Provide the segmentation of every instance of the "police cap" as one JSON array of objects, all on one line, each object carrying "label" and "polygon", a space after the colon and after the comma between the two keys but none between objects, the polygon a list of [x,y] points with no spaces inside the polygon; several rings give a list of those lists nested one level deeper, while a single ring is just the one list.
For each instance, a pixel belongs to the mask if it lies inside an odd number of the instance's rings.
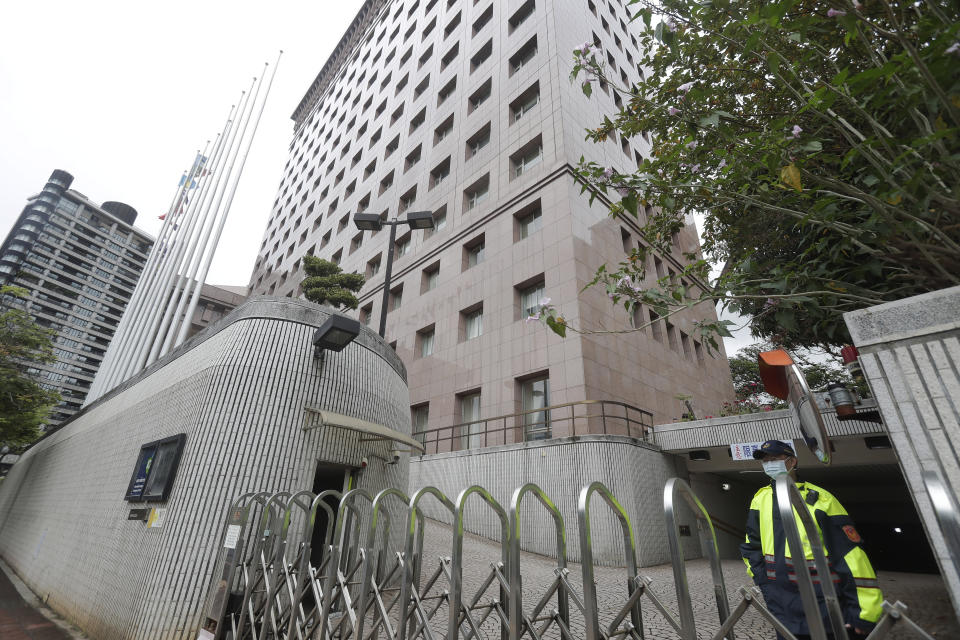
[{"label": "police cap", "polygon": [[754,459],[760,459],[768,455],[775,456],[785,454],[791,457],[796,457],[796,453],[791,446],[779,440],[768,440],[761,445],[761,447],[753,452]]}]

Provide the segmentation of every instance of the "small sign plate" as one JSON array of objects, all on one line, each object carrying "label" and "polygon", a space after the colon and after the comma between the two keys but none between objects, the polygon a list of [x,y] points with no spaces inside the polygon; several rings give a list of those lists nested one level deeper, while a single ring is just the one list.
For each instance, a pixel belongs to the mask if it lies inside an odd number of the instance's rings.
[{"label": "small sign plate", "polygon": [[148,521],[148,528],[159,528],[164,525],[167,514],[167,508],[152,508]]},{"label": "small sign plate", "polygon": [[135,508],[129,510],[128,516],[127,520],[133,520],[146,521],[148,518],[150,512],[150,508]]},{"label": "small sign plate", "polygon": [[239,538],[241,530],[241,525],[228,525],[227,532],[225,537],[224,546],[226,548],[232,549],[236,548]]}]

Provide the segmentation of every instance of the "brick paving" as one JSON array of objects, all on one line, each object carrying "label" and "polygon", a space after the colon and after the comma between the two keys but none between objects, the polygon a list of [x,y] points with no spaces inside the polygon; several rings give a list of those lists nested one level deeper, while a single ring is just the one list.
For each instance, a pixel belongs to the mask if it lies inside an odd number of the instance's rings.
[{"label": "brick paving", "polygon": [[[908,616],[936,638],[960,638],[960,627],[941,578],[937,575],[881,571],[878,576],[885,599],[891,602],[899,600],[908,605]],[[720,628],[709,564],[706,560],[690,560],[686,565],[699,638],[710,638]],[[500,548],[496,543],[467,533],[464,542],[463,600],[468,602],[490,572],[490,564],[500,559]],[[595,571],[601,625],[609,624],[626,600],[625,568],[598,567]],[[529,611],[553,580],[557,560],[530,553],[523,553],[521,559],[525,611]],[[671,564],[641,568],[640,573],[652,580],[651,589],[673,615],[677,616],[676,595]],[[437,556],[450,547],[450,528],[430,521],[426,529],[423,577],[428,577],[437,565]],[[772,640],[775,635],[772,627],[751,607],[734,629],[738,640]],[[677,634],[649,600],[644,597],[642,601],[643,621],[646,639],[677,638]],[[739,587],[752,585],[742,562],[735,560],[723,560],[722,565],[731,611],[740,601]],[[569,564],[569,580],[579,598],[582,593],[582,567],[578,564]],[[571,629],[575,636],[583,637],[583,620],[571,603]],[[486,638],[499,638],[498,625],[491,616],[481,628]],[[898,640],[919,637],[901,624],[887,637]],[[432,626],[440,631],[446,621],[446,608],[442,606]],[[488,602],[495,594],[496,586],[489,588],[481,602]],[[552,629],[545,637],[559,637]],[[556,607],[554,599],[546,610]]]},{"label": "brick paving", "polygon": [[20,595],[4,571],[0,568],[0,640],[69,640],[73,637],[26,602]]}]

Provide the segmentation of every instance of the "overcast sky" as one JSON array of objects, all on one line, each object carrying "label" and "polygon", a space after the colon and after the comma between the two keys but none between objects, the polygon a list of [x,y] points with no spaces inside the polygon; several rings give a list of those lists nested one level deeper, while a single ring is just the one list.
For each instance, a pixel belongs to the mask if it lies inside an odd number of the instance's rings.
[{"label": "overcast sky", "polygon": [[[285,51],[208,280],[212,284],[246,285],[287,157],[293,126],[290,116],[362,4],[362,0],[277,0],[270,2],[208,0],[189,2],[174,0],[153,4],[104,0],[37,0],[8,4],[0,28],[0,237],[5,237],[29,196],[39,192],[53,169],[64,169],[76,177],[71,187],[98,203],[116,199],[138,209],[137,226],[155,236],[161,227],[158,218],[172,200],[180,177],[207,140],[212,140],[222,128],[230,107],[268,61],[273,64],[279,50]],[[748,338],[727,342],[728,353],[750,342]]]}]

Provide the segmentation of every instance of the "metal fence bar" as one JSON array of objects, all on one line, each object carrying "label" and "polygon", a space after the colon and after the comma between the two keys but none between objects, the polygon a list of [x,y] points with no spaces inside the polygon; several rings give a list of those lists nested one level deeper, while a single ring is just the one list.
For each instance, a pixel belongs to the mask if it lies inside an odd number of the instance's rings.
[{"label": "metal fence bar", "polygon": [[[373,498],[361,488],[343,494],[336,517],[325,499],[340,494],[331,490],[314,496],[311,491],[247,494],[230,503],[223,549],[216,552],[224,564],[214,575],[200,637],[263,640],[481,640],[485,629],[496,620],[501,640],[536,640],[557,635],[563,640],[581,637],[571,629],[571,607],[583,616],[586,640],[643,639],[640,601],[647,596],[680,640],[698,638],[677,523],[678,498],[682,496],[698,518],[698,531],[705,533],[720,626],[712,640],[733,640],[734,629],[751,607],[787,640],[796,638],[763,604],[757,587],[740,588],[741,601],[730,612],[716,545],[716,535],[709,514],[685,481],[672,478],[664,489],[664,513],[673,564],[680,619],[676,619],[637,568],[637,545],[627,513],[605,486],[595,481],[582,489],[577,500],[583,575],[582,591],[568,580],[565,527],[559,508],[536,484],[526,484],[514,491],[507,513],[482,486],[469,486],[453,502],[435,487],[423,487],[409,498],[398,489],[386,489]],[[525,613],[520,558],[520,508],[525,495],[532,494],[552,517],[555,529],[557,566],[548,585],[526,585],[529,593],[541,594],[531,609]],[[599,602],[594,580],[590,505],[597,493],[618,518],[624,540],[624,563],[627,569],[626,597],[618,602]],[[495,515],[501,527],[501,561],[493,563],[471,596],[464,597],[464,519],[468,500],[477,493]],[[800,549],[800,525],[807,534],[830,617],[830,631],[844,630],[818,530],[795,485],[785,476],[776,480],[777,499],[790,550]],[[425,520],[420,503],[429,496],[453,517],[452,555],[441,557],[429,578],[421,583]],[[795,565],[809,627],[814,638],[827,637],[806,557]],[[902,626],[927,640],[934,640],[908,617],[905,604],[883,602],[884,613],[867,640],[880,640]],[[384,506],[389,499],[406,504],[405,547],[387,564],[391,522]],[[312,537],[318,508],[328,513],[324,552],[315,563],[311,558]],[[241,608],[231,610],[226,601],[232,593],[242,597]],[[600,608],[613,613],[600,625]],[[370,520],[360,529],[369,502]],[[558,608],[546,610],[555,596]],[[303,517],[303,527],[292,526]]]},{"label": "metal fence bar", "polygon": [[827,634],[821,617],[815,589],[806,559],[805,547],[801,540],[794,513],[799,517],[804,527],[808,543],[814,558],[827,611],[832,633],[834,638],[841,638],[846,634],[843,617],[817,525],[793,480],[789,475],[783,474],[775,478],[775,492],[781,518],[786,536],[787,548],[794,560],[794,568],[797,575],[798,588],[800,593],[811,636],[816,640],[826,640]]}]

